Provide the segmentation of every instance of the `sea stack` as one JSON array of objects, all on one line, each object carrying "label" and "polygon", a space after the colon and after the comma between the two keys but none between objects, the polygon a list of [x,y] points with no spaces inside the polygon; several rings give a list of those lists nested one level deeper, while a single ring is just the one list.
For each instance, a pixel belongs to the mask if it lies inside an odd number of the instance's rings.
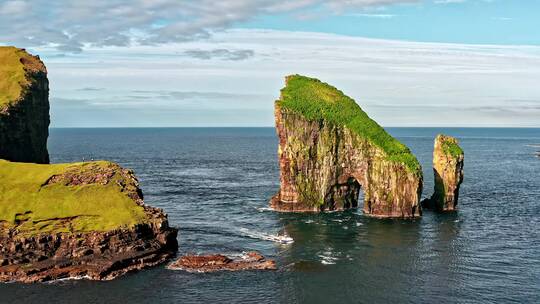
[{"label": "sea stack", "polygon": [[49,121],[49,104],[48,97],[49,85],[45,66],[39,57],[28,54],[25,50],[12,47],[0,47],[0,159],[4,159],[19,162],[49,163],[49,157],[47,149],[47,144]]},{"label": "sea stack", "polygon": [[279,140],[278,154],[280,170],[280,191],[271,199],[270,206],[275,210],[293,212],[339,210],[357,207],[359,194],[362,189],[364,193],[364,213],[370,216],[408,218],[420,216],[419,198],[422,190],[422,172],[420,164],[407,147],[391,136],[365,113],[353,100],[334,87],[315,79],[298,75],[286,76],[286,86],[282,89],[280,99],[275,102],[275,114],[277,133]]},{"label": "sea stack", "polygon": [[67,278],[85,278],[95,280],[110,280],[128,272],[159,264],[174,256],[178,246],[176,238],[177,230],[168,226],[167,216],[162,210],[145,205],[138,182],[132,171],[123,168],[116,164],[104,161],[63,164],[43,164],[49,161],[46,145],[49,121],[48,84],[45,67],[39,59],[28,54],[23,50],[11,47],[1,47],[0,52],[0,130],[0,172],[0,282],[27,282],[46,281]]},{"label": "sea stack", "polygon": [[426,208],[433,209],[440,212],[449,211],[453,211],[457,209],[459,193],[459,189],[464,177],[463,167],[464,165],[464,153],[456,138],[440,134],[435,138],[433,157],[434,185],[434,193],[430,199],[426,200],[423,204]]}]

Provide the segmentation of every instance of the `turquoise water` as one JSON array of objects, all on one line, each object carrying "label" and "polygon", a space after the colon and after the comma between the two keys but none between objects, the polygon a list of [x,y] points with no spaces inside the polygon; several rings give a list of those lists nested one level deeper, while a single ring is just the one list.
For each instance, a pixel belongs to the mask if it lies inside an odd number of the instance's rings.
[{"label": "turquoise water", "polygon": [[[360,210],[317,214],[282,214],[266,210],[267,200],[278,190],[277,140],[273,128],[215,129],[52,129],[49,144],[52,162],[64,162],[97,159],[110,159],[134,169],[141,182],[147,204],[163,208],[169,215],[171,224],[179,228],[180,253],[240,253],[245,250],[257,250],[278,262],[280,270],[275,272],[252,272],[197,274],[167,270],[161,266],[108,282],[64,281],[46,284],[0,284],[0,303],[112,303],[367,303],[540,303],[540,159],[534,156],[540,145],[540,129],[449,129],[389,128],[390,132],[413,150],[424,168],[425,180],[424,196],[431,195],[433,184],[431,161],[433,138],[439,131],[459,137],[466,154],[465,177],[460,196],[459,213],[443,215],[425,212],[423,218],[411,221],[371,219],[362,215]],[[282,245],[267,239],[281,232],[287,232],[295,243]]]}]

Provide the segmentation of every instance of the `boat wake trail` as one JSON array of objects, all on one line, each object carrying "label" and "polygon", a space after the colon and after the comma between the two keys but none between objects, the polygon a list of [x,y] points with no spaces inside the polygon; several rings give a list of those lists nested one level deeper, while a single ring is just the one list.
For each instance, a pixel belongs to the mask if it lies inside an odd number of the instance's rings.
[{"label": "boat wake trail", "polygon": [[290,236],[286,235],[287,234],[281,235],[277,234],[277,235],[262,233],[263,232],[252,231],[246,228],[240,228],[239,231],[245,236],[256,239],[271,241],[282,244],[290,244],[294,242],[294,241]]}]

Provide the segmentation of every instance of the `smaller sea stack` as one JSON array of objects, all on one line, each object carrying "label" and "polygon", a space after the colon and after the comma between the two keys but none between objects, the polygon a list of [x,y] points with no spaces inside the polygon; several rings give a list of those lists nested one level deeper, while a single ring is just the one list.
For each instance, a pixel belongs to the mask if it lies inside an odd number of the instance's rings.
[{"label": "smaller sea stack", "polygon": [[463,180],[464,153],[462,149],[459,145],[457,139],[453,137],[440,134],[435,139],[433,158],[433,167],[435,180],[434,193],[430,199],[425,200],[423,204],[425,208],[433,209],[440,212],[449,211],[453,211],[457,209],[460,186]]}]

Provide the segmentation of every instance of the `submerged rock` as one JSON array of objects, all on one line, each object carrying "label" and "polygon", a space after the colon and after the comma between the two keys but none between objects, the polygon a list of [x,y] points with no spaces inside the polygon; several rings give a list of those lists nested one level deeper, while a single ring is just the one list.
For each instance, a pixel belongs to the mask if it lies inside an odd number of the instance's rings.
[{"label": "submerged rock", "polygon": [[168,266],[169,269],[174,270],[182,270],[194,272],[204,272],[227,271],[256,270],[276,270],[276,264],[274,260],[268,260],[258,252],[252,251],[244,254],[240,257],[229,257],[221,254],[207,255],[187,255],[182,257]]},{"label": "submerged rock", "polygon": [[16,163],[0,160],[0,282],[14,281],[27,282],[46,281],[67,278],[85,278],[95,280],[110,280],[130,271],[137,270],[164,262],[174,255],[177,249],[176,229],[169,227],[167,217],[162,210],[145,205],[136,179],[132,172],[110,162],[100,162],[46,165]]},{"label": "submerged rock", "polygon": [[25,50],[12,47],[0,47],[0,159],[22,162],[49,163],[49,157],[47,149],[48,127],[50,122],[48,94],[49,88],[46,69],[39,57],[28,54]]},{"label": "submerged rock", "polygon": [[370,119],[354,101],[335,88],[318,80],[298,75],[286,77],[286,87],[282,89],[280,99],[275,102],[276,127],[279,140],[280,190],[271,200],[270,205],[274,210],[299,212],[304,211],[339,210],[357,207],[359,194],[362,189],[364,193],[364,214],[380,217],[415,217],[421,214],[419,199],[422,189],[422,170],[417,160],[407,147],[392,137],[374,121]]},{"label": "submerged rock", "polygon": [[434,193],[431,198],[421,202],[425,208],[434,209],[438,211],[453,211],[457,209],[460,186],[463,180],[464,153],[459,145],[457,140],[453,137],[440,134],[435,139],[433,158],[434,184]]}]

